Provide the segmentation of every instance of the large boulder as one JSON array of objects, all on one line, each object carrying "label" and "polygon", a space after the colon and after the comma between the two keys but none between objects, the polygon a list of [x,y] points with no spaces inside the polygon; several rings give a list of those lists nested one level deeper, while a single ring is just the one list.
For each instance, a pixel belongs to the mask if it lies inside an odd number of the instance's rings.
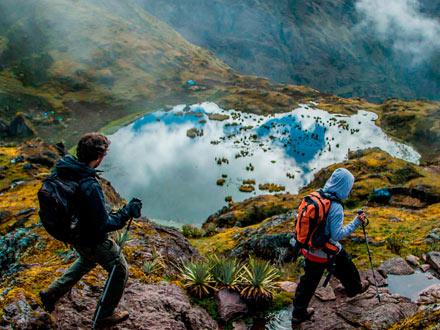
[{"label": "large boulder", "polygon": [[246,314],[248,310],[246,303],[243,302],[238,293],[225,289],[221,289],[216,296],[216,300],[218,308],[218,313],[222,321],[227,322],[232,319],[236,317],[242,316]]},{"label": "large boulder", "polygon": [[386,274],[405,275],[413,274],[415,272],[414,271],[403,258],[399,257],[395,257],[393,258],[388,260],[381,264],[381,266],[377,270],[386,276]]},{"label": "large boulder", "polygon": [[238,243],[232,252],[232,256],[240,258],[244,258],[250,255],[255,255],[256,257],[268,260],[279,261],[283,262],[291,259],[292,248],[290,242],[293,237],[293,234],[286,233],[262,235],[256,234],[247,240]]},{"label": "large boulder", "polygon": [[9,134],[9,125],[2,119],[0,119],[0,137],[7,137]]},{"label": "large boulder", "polygon": [[[157,285],[150,285],[139,282],[128,284],[118,308],[129,311],[130,315],[129,319],[116,327],[110,329],[153,330],[161,330],[165,329],[182,330],[190,329],[199,330],[203,330],[207,329],[214,330],[218,329],[218,325],[215,321],[205,310],[198,306],[192,305],[188,297],[180,287],[165,282]],[[62,299],[61,303],[57,305],[53,315],[59,329],[84,329],[91,328],[92,323],[91,321],[99,294],[100,293],[89,289],[84,285],[82,289],[81,286],[75,286],[70,295]]]},{"label": "large boulder", "polygon": [[[352,298],[347,298],[343,290],[338,290],[341,286],[340,282],[333,276],[328,285],[334,290],[336,299],[331,301],[313,298],[310,304],[317,312],[312,316],[311,320],[302,323],[295,329],[304,330],[309,330],[322,329],[326,330],[341,329],[388,329],[391,325],[416,313],[418,309],[418,305],[407,298],[400,295],[392,295],[387,288],[379,288],[379,292],[381,296],[381,300],[377,300],[375,285],[369,285],[367,280],[362,281],[367,285],[367,291]],[[361,278],[367,278],[368,274],[360,272]]]},{"label": "large boulder", "polygon": [[33,127],[33,126],[23,113],[17,113],[15,117],[12,121],[9,126],[8,133],[9,131],[9,136],[13,137],[18,136],[26,137],[36,135],[36,133]]},{"label": "large boulder", "polygon": [[[247,258],[250,254],[262,259],[278,262],[285,262],[291,260],[293,250],[290,241],[294,236],[293,232],[291,230],[293,227],[292,220],[296,215],[296,213],[291,214],[287,214],[277,215],[272,217],[256,228],[247,228],[241,233],[234,237],[236,244],[231,252],[232,256],[239,258]],[[272,233],[275,231],[280,229],[278,228],[289,228],[290,231],[285,230],[281,233]]]},{"label": "large boulder", "polygon": [[355,325],[361,328],[376,329],[387,329],[395,323],[416,313],[418,309],[417,304],[413,303],[410,299],[399,295],[392,295],[385,289],[381,289],[382,296],[380,303],[376,297],[376,293],[375,288],[370,287],[368,291],[363,294],[347,300],[340,308],[338,308],[337,314],[352,325]]},{"label": "large boulder", "polygon": [[427,258],[428,258],[428,262],[431,266],[434,269],[438,272],[440,272],[440,252],[433,251],[433,252],[428,253]]}]

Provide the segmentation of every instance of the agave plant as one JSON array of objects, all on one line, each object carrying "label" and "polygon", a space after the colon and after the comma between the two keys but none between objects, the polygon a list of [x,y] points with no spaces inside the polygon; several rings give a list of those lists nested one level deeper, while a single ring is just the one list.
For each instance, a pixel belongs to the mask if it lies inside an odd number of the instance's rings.
[{"label": "agave plant", "polygon": [[158,259],[153,259],[155,260],[147,261],[143,264],[143,265],[142,269],[146,275],[151,276],[151,275],[156,274],[164,267]]},{"label": "agave plant", "polygon": [[180,272],[185,286],[191,294],[201,299],[203,297],[209,295],[214,288],[212,285],[213,283],[212,277],[210,271],[210,265],[206,263],[199,261],[186,261],[178,268]]},{"label": "agave plant", "polygon": [[113,238],[118,246],[121,246],[121,244],[125,244],[125,243],[133,240],[134,238],[134,236],[129,232],[127,232],[127,234],[124,238],[124,233],[121,229],[120,231],[115,231],[113,235]]},{"label": "agave plant", "polygon": [[210,260],[211,269],[211,273],[215,281],[220,288],[224,288],[232,290],[237,290],[240,279],[240,274],[242,270],[242,266],[234,259],[221,258],[217,256],[213,256]]},{"label": "agave plant", "polygon": [[264,300],[273,298],[272,290],[275,289],[275,283],[279,276],[278,272],[276,268],[272,267],[268,261],[258,260],[251,257],[249,261],[248,265],[243,266],[244,272],[241,278],[244,287],[241,292],[241,295],[247,299],[254,300],[258,300],[262,299]]}]

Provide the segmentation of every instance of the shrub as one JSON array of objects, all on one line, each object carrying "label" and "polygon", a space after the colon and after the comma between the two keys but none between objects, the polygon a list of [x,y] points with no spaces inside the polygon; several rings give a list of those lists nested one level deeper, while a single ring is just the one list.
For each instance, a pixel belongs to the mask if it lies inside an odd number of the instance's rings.
[{"label": "shrub", "polygon": [[183,236],[187,238],[199,238],[203,236],[205,236],[205,232],[203,229],[187,224],[186,224],[182,226],[181,231]]},{"label": "shrub", "polygon": [[396,233],[392,233],[386,240],[387,244],[387,248],[392,252],[398,255],[400,255],[402,246],[403,246],[403,237],[399,235]]},{"label": "shrub", "polygon": [[217,233],[217,228],[215,223],[210,223],[205,229],[205,236],[211,236]]}]

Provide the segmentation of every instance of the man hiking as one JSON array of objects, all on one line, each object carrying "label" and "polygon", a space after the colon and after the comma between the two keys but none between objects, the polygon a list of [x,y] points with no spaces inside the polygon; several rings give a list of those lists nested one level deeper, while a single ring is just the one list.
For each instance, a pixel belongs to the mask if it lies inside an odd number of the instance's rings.
[{"label": "man hiking", "polygon": [[110,325],[126,320],[129,315],[127,311],[115,311],[124,291],[128,275],[128,265],[123,255],[118,256],[118,246],[109,238],[108,233],[123,228],[130,218],[139,217],[141,213],[142,203],[136,199],[131,200],[128,204],[114,213],[108,214],[101,186],[98,180],[98,173],[97,168],[106,156],[110,143],[107,137],[98,133],[88,133],[80,138],[77,148],[77,158],[71,155],[64,156],[57,164],[52,174],[63,180],[77,182],[78,186],[75,192],[74,214],[77,219],[78,234],[72,244],[79,255],[77,259],[61,278],[56,279],[46,290],[40,292],[41,301],[48,312],[52,312],[58,299],[68,292],[82,277],[99,264],[109,273],[115,265],[115,270],[97,322],[98,325]]},{"label": "man hiking", "polygon": [[[293,326],[311,318],[314,312],[311,308],[307,308],[312,297],[319,284],[326,267],[330,273],[340,280],[345,289],[347,296],[352,297],[362,292],[361,280],[358,271],[352,261],[351,258],[338,242],[353,233],[365,220],[365,213],[361,213],[349,224],[343,227],[344,215],[343,206],[341,201],[347,198],[352,188],[354,181],[354,176],[346,169],[340,168],[334,171],[332,175],[326,183],[323,189],[311,195],[315,198],[319,198],[316,204],[328,204],[328,211],[326,221],[324,216],[324,237],[329,248],[317,249],[313,249],[308,245],[301,249],[305,257],[305,273],[300,279],[293,302],[292,322]],[[309,199],[312,204],[314,202]]]}]

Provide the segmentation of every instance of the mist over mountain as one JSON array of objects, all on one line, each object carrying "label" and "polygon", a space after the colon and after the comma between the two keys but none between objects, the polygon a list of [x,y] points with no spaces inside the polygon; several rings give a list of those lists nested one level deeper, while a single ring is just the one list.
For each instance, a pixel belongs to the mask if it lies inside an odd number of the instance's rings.
[{"label": "mist over mountain", "polygon": [[163,0],[141,0],[144,8],[157,17],[170,25],[191,42],[213,51],[215,55],[240,73],[265,76],[276,82],[298,84],[347,97],[359,96],[375,102],[394,97],[409,99],[422,98],[439,99],[438,91],[440,87],[440,44],[437,37],[440,30],[440,1],[414,0],[373,1],[359,0],[312,0],[300,1],[286,0],[274,1],[248,0],[244,1],[220,0],[207,1],[187,0],[176,0],[171,3]]}]

